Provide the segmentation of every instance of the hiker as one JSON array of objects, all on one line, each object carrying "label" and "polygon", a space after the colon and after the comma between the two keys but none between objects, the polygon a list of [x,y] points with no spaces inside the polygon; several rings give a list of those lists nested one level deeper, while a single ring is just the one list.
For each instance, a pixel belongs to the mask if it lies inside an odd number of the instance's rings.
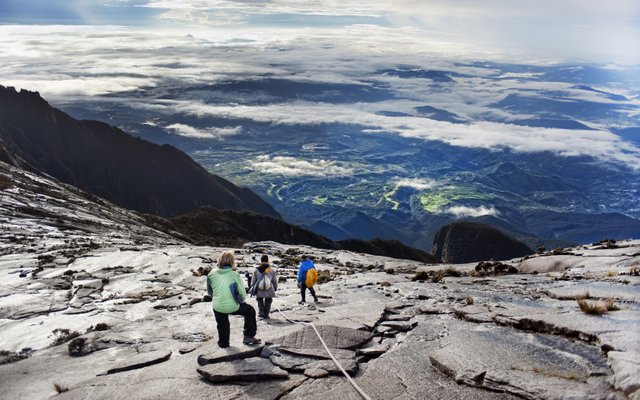
[{"label": "hiker", "polygon": [[302,260],[299,266],[298,275],[298,286],[300,289],[301,296],[301,300],[298,304],[305,304],[305,299],[306,289],[308,289],[313,297],[315,302],[319,302],[314,289],[313,290],[313,286],[317,283],[318,277],[313,261],[306,256],[302,256]]},{"label": "hiker", "polygon": [[254,270],[252,280],[255,284],[251,289],[251,293],[256,295],[258,306],[258,317],[265,319],[269,319],[269,315],[273,299],[277,290],[278,283],[277,272],[269,263],[269,259],[267,255],[262,255],[260,265]]},{"label": "hiker", "polygon": [[230,328],[229,319],[229,314],[234,315],[240,315],[244,316],[244,334],[243,343],[251,345],[260,343],[260,339],[255,338],[257,328],[255,311],[253,307],[245,303],[246,291],[242,279],[238,273],[233,270],[235,263],[232,251],[225,251],[219,257],[217,263],[218,267],[209,273],[207,279],[207,291],[212,300],[212,306],[217,324],[218,336],[218,346],[222,348],[229,347]]}]

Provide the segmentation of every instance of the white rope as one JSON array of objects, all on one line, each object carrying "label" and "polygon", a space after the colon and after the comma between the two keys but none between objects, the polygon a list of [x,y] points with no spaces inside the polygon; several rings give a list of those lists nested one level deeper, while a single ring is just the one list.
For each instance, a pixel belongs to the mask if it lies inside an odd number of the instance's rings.
[{"label": "white rope", "polygon": [[279,313],[287,320],[295,324],[308,325],[312,327],[330,357],[336,365],[348,380],[354,388],[363,398],[367,400],[372,400],[353,380],[344,369],[338,361],[331,352],[329,348],[326,343],[321,336],[320,333],[314,324],[310,322],[298,321],[293,320],[288,317],[278,308],[276,308]]}]

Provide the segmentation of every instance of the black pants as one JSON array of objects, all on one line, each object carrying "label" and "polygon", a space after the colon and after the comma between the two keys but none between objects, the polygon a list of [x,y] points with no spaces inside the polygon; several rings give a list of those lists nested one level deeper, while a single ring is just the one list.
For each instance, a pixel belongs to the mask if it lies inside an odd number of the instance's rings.
[{"label": "black pants", "polygon": [[[305,302],[305,298],[306,292],[307,287],[306,287],[305,283],[301,283],[300,287],[301,299],[302,302]],[[309,287],[308,289],[316,302],[318,301],[315,291],[313,287]]]},{"label": "black pants", "polygon": [[273,299],[271,298],[263,298],[257,297],[258,309],[258,315],[265,318],[268,318],[270,311]]},{"label": "black pants", "polygon": [[[257,331],[255,311],[253,307],[245,303],[244,302],[236,312],[231,313],[231,315],[240,315],[244,316],[244,336],[249,337],[254,337]],[[229,314],[218,312],[214,310],[214,313],[217,324],[218,336],[218,346],[225,347],[229,346],[230,329],[229,318]]]}]

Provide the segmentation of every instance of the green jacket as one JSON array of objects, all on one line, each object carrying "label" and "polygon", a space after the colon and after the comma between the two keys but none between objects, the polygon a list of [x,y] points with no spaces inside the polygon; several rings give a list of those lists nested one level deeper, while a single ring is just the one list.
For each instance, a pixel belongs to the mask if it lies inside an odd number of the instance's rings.
[{"label": "green jacket", "polygon": [[244,284],[239,274],[230,267],[222,267],[213,270],[208,274],[207,281],[207,292],[212,298],[212,307],[214,311],[227,314],[237,311],[240,307],[232,295],[230,287],[232,283],[236,282],[238,291],[242,298],[246,300],[246,292]]}]

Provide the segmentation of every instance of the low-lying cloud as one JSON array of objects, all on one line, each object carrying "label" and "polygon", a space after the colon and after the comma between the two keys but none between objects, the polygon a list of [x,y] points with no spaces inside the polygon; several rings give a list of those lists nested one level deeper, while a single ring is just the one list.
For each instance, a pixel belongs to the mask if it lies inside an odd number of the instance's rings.
[{"label": "low-lying cloud", "polygon": [[409,187],[415,189],[419,191],[431,189],[442,185],[442,183],[432,179],[424,178],[397,178],[394,182],[396,186],[403,187]]},{"label": "low-lying cloud", "polygon": [[411,116],[386,116],[367,111],[366,105],[356,104],[351,106],[325,103],[297,102],[259,106],[238,105],[234,106],[219,106],[187,101],[166,101],[153,104],[139,105],[147,109],[168,113],[179,113],[201,117],[206,116],[233,119],[246,119],[265,123],[289,125],[353,124],[390,133],[395,133],[405,137],[444,142],[453,146],[497,150],[507,149],[523,153],[550,152],[563,156],[590,156],[605,162],[612,162],[624,164],[635,170],[640,170],[640,148],[607,131],[593,130],[573,130],[554,128],[540,128],[493,122],[481,121],[465,124],[458,124]]},{"label": "low-lying cloud", "polygon": [[168,126],[166,128],[174,133],[184,137],[203,139],[221,139],[228,136],[239,135],[242,131],[242,126],[230,127],[220,127],[196,128],[188,125],[176,123]]},{"label": "low-lying cloud", "polygon": [[262,155],[251,161],[249,163],[251,169],[265,174],[287,176],[331,177],[342,176],[350,176],[354,173],[353,169],[341,165],[334,161],[319,159],[301,159],[292,157],[278,156],[273,157],[266,155]]},{"label": "low-lying cloud", "polygon": [[498,216],[499,212],[492,206],[491,207],[481,206],[477,207],[463,206],[452,206],[442,210],[441,213],[445,214],[449,214],[457,218],[464,218],[469,217],[476,218],[484,216]]}]

